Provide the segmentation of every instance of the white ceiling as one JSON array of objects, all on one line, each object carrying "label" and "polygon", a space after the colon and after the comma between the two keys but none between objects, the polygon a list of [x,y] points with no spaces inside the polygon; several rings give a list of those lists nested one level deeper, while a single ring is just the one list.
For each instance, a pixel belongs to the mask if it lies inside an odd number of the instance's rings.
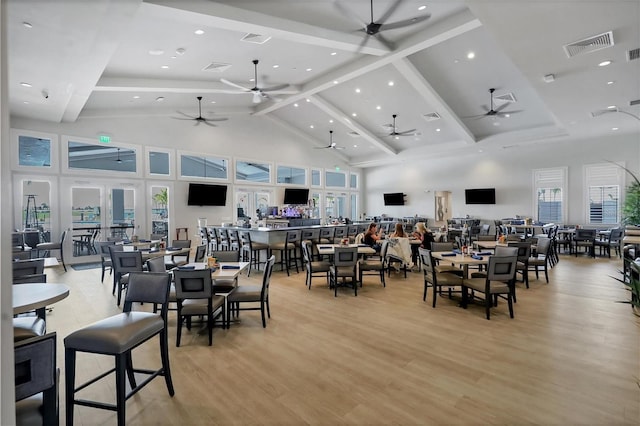
[{"label": "white ceiling", "polygon": [[[630,106],[629,101],[640,99],[640,60],[627,61],[627,51],[640,48],[640,0],[466,1],[402,0],[386,22],[390,23],[430,13],[431,18],[412,26],[380,32],[393,46],[392,50],[372,36],[364,46],[359,20],[370,22],[370,0],[244,0],[209,1],[205,0],[107,0],[77,1],[8,0],[9,104],[12,115],[56,122],[72,122],[80,118],[143,115],[179,116],[176,111],[197,115],[197,96],[203,96],[203,116],[230,118],[217,126],[231,125],[235,114],[255,114],[273,119],[307,143],[311,156],[313,147],[329,145],[329,130],[334,130],[334,142],[345,149],[334,152],[357,166],[374,165],[417,154],[446,156],[482,149],[501,149],[519,144],[576,140],[619,132],[640,136],[640,119],[626,113],[609,113],[594,117],[590,113],[611,106],[640,117],[640,105]],[[612,30],[615,45],[568,59],[563,45]],[[252,59],[258,59],[258,87],[291,84],[256,106],[252,96],[220,82],[222,78],[250,88],[254,86]],[[485,112],[490,102],[489,88],[496,88],[495,96],[512,94],[517,101],[503,107],[503,111],[521,111],[508,117],[468,118]],[[397,131],[416,129],[415,135],[396,138],[387,135],[393,114],[397,114]],[[374,0],[374,20],[395,4],[397,0]],[[262,45],[240,41],[248,32],[272,37]],[[203,71],[212,61],[231,65],[224,72]],[[430,122],[423,116],[436,112],[441,118]],[[544,83],[544,75],[555,74],[555,82]],[[608,67],[597,66],[603,60],[613,61]]]}]

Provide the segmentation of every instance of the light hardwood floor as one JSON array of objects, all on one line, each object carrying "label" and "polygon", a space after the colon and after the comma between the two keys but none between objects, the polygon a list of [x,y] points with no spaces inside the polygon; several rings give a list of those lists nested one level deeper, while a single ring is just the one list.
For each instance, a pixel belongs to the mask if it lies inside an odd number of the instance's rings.
[{"label": "light hardwood floor", "polygon": [[[241,313],[241,322],[227,330],[215,329],[213,347],[207,346],[207,336],[184,330],[180,349],[175,347],[176,323],[175,312],[170,313],[170,360],[176,395],[171,399],[161,378],[155,380],[127,402],[127,424],[215,424],[640,424],[640,322],[628,304],[616,303],[630,297],[622,285],[608,276],[616,275],[622,261],[614,259],[562,256],[559,264],[550,271],[550,285],[530,274],[531,289],[519,285],[514,319],[509,319],[506,303],[502,301],[486,321],[483,306],[457,307],[457,301],[439,297],[437,309],[422,301],[422,273],[411,273],[407,279],[393,273],[384,289],[375,276],[367,276],[358,296],[343,288],[336,299],[319,277],[310,291],[304,286],[304,273],[290,275],[275,271],[271,287],[271,319],[263,330],[258,311]],[[63,282],[72,286],[70,297],[56,304],[48,316],[49,329],[58,332],[58,362],[64,378],[64,336],[80,327],[118,312],[109,277],[101,285],[99,269],[79,271],[54,268],[47,270],[49,282]],[[112,358],[83,354],[78,355],[77,383],[111,367]],[[76,425],[115,424],[115,413],[83,407],[75,407]],[[156,338],[134,352],[134,364],[142,367],[160,365]],[[111,402],[115,400],[113,381],[105,379],[79,394]],[[61,384],[61,420],[64,425],[64,380]],[[260,275],[240,279],[259,283]]]}]

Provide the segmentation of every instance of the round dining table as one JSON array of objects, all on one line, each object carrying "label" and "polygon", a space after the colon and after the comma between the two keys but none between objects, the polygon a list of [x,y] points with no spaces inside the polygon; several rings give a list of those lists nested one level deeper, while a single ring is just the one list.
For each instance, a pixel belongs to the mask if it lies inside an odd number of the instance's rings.
[{"label": "round dining table", "polygon": [[31,283],[27,284],[17,284],[12,286],[13,300],[13,311],[14,315],[35,310],[38,316],[44,319],[46,307],[59,301],[65,298],[69,295],[69,288],[66,284],[50,283]]}]

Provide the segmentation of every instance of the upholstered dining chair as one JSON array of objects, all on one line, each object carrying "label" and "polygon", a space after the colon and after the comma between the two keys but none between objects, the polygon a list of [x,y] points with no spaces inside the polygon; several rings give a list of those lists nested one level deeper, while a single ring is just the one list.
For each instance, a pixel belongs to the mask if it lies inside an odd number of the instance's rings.
[{"label": "upholstered dining chair", "polygon": [[[226,278],[219,278],[213,279],[213,290],[214,294],[224,294],[233,291],[237,286],[238,282],[238,278],[236,277],[232,279]],[[240,262],[240,250],[221,250],[219,251],[212,251],[210,255],[216,258],[218,262]]]},{"label": "upholstered dining chair", "polygon": [[581,228],[575,230],[572,242],[572,248],[574,251],[576,258],[580,247],[584,248],[588,252],[591,257],[595,257],[595,242],[597,233],[596,229],[585,229]]},{"label": "upholstered dining chair", "polygon": [[12,264],[13,277],[14,279],[25,275],[42,274],[44,273],[44,258],[40,258],[36,259],[22,260],[13,261]]},{"label": "upholstered dining chair", "polygon": [[462,307],[466,309],[468,304],[468,289],[484,294],[485,311],[487,320],[490,320],[490,310],[492,306],[497,306],[498,297],[505,298],[508,303],[510,317],[514,318],[513,307],[513,299],[518,258],[517,256],[494,256],[489,257],[486,277],[464,279],[462,286]]},{"label": "upholstered dining chair", "polygon": [[[240,235],[242,247],[241,248],[244,260],[249,262],[249,268],[248,266],[247,276],[250,276],[252,267],[259,269],[261,263],[266,263],[270,253],[269,250],[269,245],[270,244],[252,241],[251,234],[249,231],[241,231]],[[261,262],[261,252],[265,251],[265,260]]]},{"label": "upholstered dining chair", "polygon": [[309,290],[311,290],[312,278],[321,274],[326,277],[327,285],[329,282],[329,273],[331,264],[327,261],[321,261],[313,260],[312,251],[313,243],[308,240],[303,240],[301,244],[303,255],[304,266],[306,270],[306,284]]},{"label": "upholstered dining chair", "polygon": [[536,275],[536,279],[540,278],[539,277],[539,273],[541,267],[545,274],[546,283],[549,283],[548,270],[549,265],[551,261],[552,256],[551,251],[551,239],[544,237],[539,237],[538,240],[536,250],[536,255],[529,258],[527,265],[529,269],[534,271]]},{"label": "upholstered dining chair", "polygon": [[[170,370],[167,325],[167,302],[170,285],[170,277],[169,273],[131,272],[123,312],[89,325],[68,335],[64,340],[65,350],[66,425],[72,426],[74,422],[74,405],[117,411],[117,426],[124,426],[126,421],[126,400],[156,377],[163,376],[170,396],[175,395]],[[78,352],[108,355],[115,357],[115,367],[79,386],[75,387],[75,378],[76,356]],[[76,398],[76,392],[115,372],[116,403],[112,404]],[[155,370],[134,368],[132,358],[132,350],[150,339],[159,335],[161,367]],[[132,309],[134,303],[160,304],[161,308],[160,313],[140,312]],[[149,375],[138,385],[135,373]],[[128,377],[131,392],[127,393],[126,382]]]},{"label": "upholstered dining chair", "polygon": [[363,283],[363,275],[379,275],[383,287],[386,287],[385,274],[387,267],[387,254],[389,243],[387,240],[383,240],[380,251],[379,256],[369,256],[358,261],[358,279],[362,287]]},{"label": "upholstered dining chair", "polygon": [[119,251],[112,246],[110,246],[111,256],[114,274],[114,286],[112,292],[114,295],[117,291],[117,305],[120,307],[122,291],[127,288],[129,279],[129,273],[134,272],[143,272],[143,266],[142,253],[139,251]]},{"label": "upholstered dining chair", "polygon": [[337,297],[337,288],[340,286],[352,286],[354,290],[354,295],[357,296],[357,289],[358,285],[356,273],[358,256],[357,247],[335,247],[333,263],[330,268],[330,285],[334,290],[334,297]]},{"label": "upholstered dining chair", "polygon": [[[189,263],[190,255],[190,251],[185,255],[172,255],[170,260],[166,261],[165,265],[167,269],[171,269]],[[191,247],[191,240],[172,240],[170,247],[182,249]]]},{"label": "upholstered dining chair", "polygon": [[14,343],[15,399],[16,425],[36,424],[49,425],[59,425],[58,394],[59,371],[56,365],[56,346],[57,336],[54,332],[48,334],[19,341]]},{"label": "upholstered dining chair", "polygon": [[58,250],[60,253],[60,259],[66,273],[67,269],[64,260],[64,244],[67,233],[67,230],[64,230],[61,235],[60,242],[48,242],[40,243],[36,245],[36,249],[39,257],[41,252],[45,251],[47,256],[52,251]]},{"label": "upholstered dining chair", "polygon": [[[437,273],[446,272],[450,272],[458,274],[459,276],[463,276],[463,269],[459,267],[449,264],[441,264],[436,261],[435,265],[435,269]],[[431,252],[451,252],[454,248],[454,242],[431,242]]]},{"label": "upholstered dining chair", "polygon": [[205,261],[206,254],[207,250],[207,246],[208,245],[204,244],[196,247],[196,250],[194,258],[194,262],[197,263],[201,263]]},{"label": "upholstered dining chair", "polygon": [[95,242],[96,249],[101,258],[101,281],[104,281],[104,277],[107,269],[109,269],[109,273],[113,274],[111,258],[109,246],[114,246],[116,242],[106,241],[102,242]]},{"label": "upholstered dining chair", "polygon": [[432,307],[436,308],[436,301],[438,293],[442,293],[442,287],[448,287],[449,298],[451,298],[452,292],[451,287],[462,287],[463,283],[463,279],[462,276],[449,272],[438,272],[430,250],[419,248],[419,253],[423,267],[424,282],[423,301],[426,301],[428,291],[428,287],[431,287],[433,292],[432,301]]},{"label": "upholstered dining chair", "polygon": [[531,256],[531,243],[525,242],[508,242],[509,247],[518,247],[517,258],[518,256],[517,272],[521,273],[523,281],[525,284],[526,288],[529,288],[528,271],[529,270],[528,263]]},{"label": "upholstered dining chair", "polygon": [[208,333],[209,345],[212,346],[212,331],[215,318],[221,316],[224,322],[225,314],[225,305],[224,297],[216,295],[213,292],[211,273],[209,269],[192,270],[182,270],[178,267],[173,273],[174,277],[177,303],[178,307],[177,313],[178,317],[176,341],[176,347],[180,346],[183,325],[186,319],[187,330],[191,330],[192,317],[197,316],[202,316],[206,317]]},{"label": "upholstered dining chair", "polygon": [[[228,305],[227,314],[227,327],[230,323],[231,317],[231,313],[239,315],[239,311],[244,310],[261,310],[261,315],[263,328],[266,328],[266,320],[265,313],[270,318],[269,293],[269,287],[273,269],[275,262],[275,256],[271,255],[266,264],[262,279],[262,286],[246,285],[240,285],[228,295],[227,300]],[[241,307],[241,304],[248,304],[252,304],[247,307]]]}]

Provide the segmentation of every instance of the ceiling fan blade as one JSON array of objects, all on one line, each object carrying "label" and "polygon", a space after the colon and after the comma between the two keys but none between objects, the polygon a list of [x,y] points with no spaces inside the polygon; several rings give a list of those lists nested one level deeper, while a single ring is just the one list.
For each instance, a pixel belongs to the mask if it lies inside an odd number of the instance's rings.
[{"label": "ceiling fan blade", "polygon": [[508,106],[508,102],[507,102],[494,108],[494,110],[496,113],[501,112],[504,108]]},{"label": "ceiling fan blade", "polygon": [[194,119],[196,118],[192,116],[185,113],[181,111],[176,111],[177,113],[182,115],[188,118],[189,119]]},{"label": "ceiling fan blade", "polygon": [[331,148],[330,144],[329,146],[315,147],[313,148],[316,149],[326,149]]},{"label": "ceiling fan blade", "polygon": [[250,92],[251,90],[251,89],[244,87],[238,84],[232,82],[222,78],[221,77],[220,81],[225,84],[242,90],[246,92]]},{"label": "ceiling fan blade", "polygon": [[262,92],[277,91],[282,90],[290,86],[289,84],[282,84],[278,85],[265,88],[261,88],[260,91]]},{"label": "ceiling fan blade", "polygon": [[339,150],[343,150],[346,148],[344,147],[335,146],[335,147],[332,148],[334,149]]},{"label": "ceiling fan blade", "polygon": [[391,30],[401,28],[422,22],[430,18],[431,14],[424,15],[408,19],[387,24],[383,24],[381,30]]},{"label": "ceiling fan blade", "polygon": [[202,123],[208,126],[213,127],[217,127],[216,125],[208,121],[203,119],[204,120],[202,120],[197,123]]},{"label": "ceiling fan blade", "polygon": [[342,14],[347,16],[354,21],[360,24],[362,29],[366,29],[367,23],[362,20],[355,12],[338,1],[334,1],[334,5]]},{"label": "ceiling fan blade", "polygon": [[382,24],[393,14],[401,2],[403,0],[395,0],[395,1],[384,13],[377,21],[377,23]]},{"label": "ceiling fan blade", "polygon": [[216,122],[227,121],[228,119],[229,118],[221,117],[219,118],[203,118],[204,121],[211,122]]},{"label": "ceiling fan blade", "polygon": [[393,51],[395,48],[394,44],[387,39],[381,34],[379,33],[377,33],[373,36],[375,37],[386,47],[391,51]]},{"label": "ceiling fan blade", "polygon": [[524,111],[522,110],[517,110],[513,111],[503,111],[496,114],[501,117],[505,117],[509,115],[516,114]]},{"label": "ceiling fan blade", "polygon": [[170,117],[173,119],[180,120],[185,120],[187,121],[192,120],[196,120],[196,118],[194,117],[187,117],[189,118],[181,117],[172,117],[174,116]]},{"label": "ceiling fan blade", "polygon": [[412,130],[408,130],[400,132],[394,132],[399,136],[413,136],[416,131],[416,129],[410,129]]}]

